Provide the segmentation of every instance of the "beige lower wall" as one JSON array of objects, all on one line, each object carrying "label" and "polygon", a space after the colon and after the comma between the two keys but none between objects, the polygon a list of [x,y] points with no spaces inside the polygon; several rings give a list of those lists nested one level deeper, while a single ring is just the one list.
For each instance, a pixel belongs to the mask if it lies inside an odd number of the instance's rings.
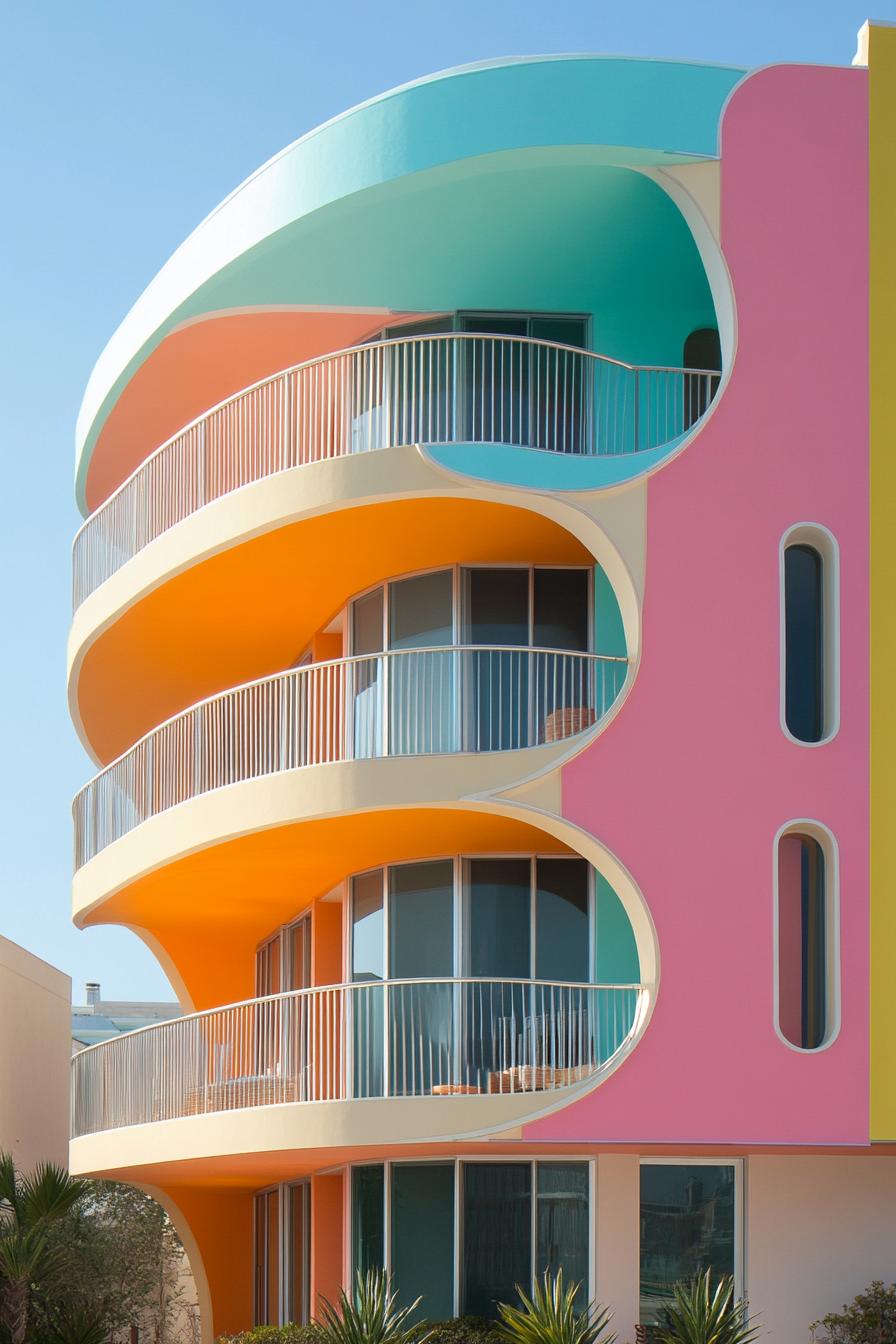
[{"label": "beige lower wall", "polygon": [[[748,1156],[743,1159],[743,1226],[740,1233],[745,1291],[761,1325],[761,1344],[809,1344],[811,1323],[850,1300],[876,1278],[892,1283],[896,1274],[896,1156]],[[151,1191],[168,1208],[185,1243],[196,1274],[204,1344],[222,1332],[248,1327],[252,1313],[252,1191],[209,1187]],[[639,1156],[604,1152],[596,1155],[593,1224],[595,1297],[612,1312],[619,1344],[633,1344],[639,1304],[640,1213]],[[343,1271],[342,1216],[348,1195],[339,1172],[315,1176],[313,1283],[331,1299],[337,1293]],[[525,1147],[526,1158],[540,1155]]]},{"label": "beige lower wall", "polygon": [[745,1259],[746,1285],[752,1309],[761,1314],[761,1324],[771,1340],[797,1344],[810,1341],[810,1323],[850,1301],[876,1277],[889,1283],[896,1279],[896,1157],[854,1156],[754,1156],[747,1159],[745,1181],[746,1229]]},{"label": "beige lower wall", "polygon": [[[809,1344],[811,1323],[850,1301],[876,1277],[888,1283],[896,1280],[896,1156],[753,1156],[744,1158],[744,1195],[743,1266],[745,1291],[769,1344]],[[633,1340],[638,1313],[639,1273],[639,1157],[604,1153],[597,1158],[597,1194],[595,1218],[596,1297],[611,1309],[621,1344]]]},{"label": "beige lower wall", "polygon": [[71,978],[8,940],[0,936],[0,1150],[11,1151],[20,1170],[30,1170],[38,1161],[51,1161],[66,1167],[68,1158],[69,1084],[71,1045]]},{"label": "beige lower wall", "polygon": [[613,1328],[622,1342],[634,1339],[634,1325],[638,1319],[639,1295],[639,1158],[633,1155],[602,1154],[597,1159],[595,1237],[596,1272],[596,1299],[613,1312]]}]

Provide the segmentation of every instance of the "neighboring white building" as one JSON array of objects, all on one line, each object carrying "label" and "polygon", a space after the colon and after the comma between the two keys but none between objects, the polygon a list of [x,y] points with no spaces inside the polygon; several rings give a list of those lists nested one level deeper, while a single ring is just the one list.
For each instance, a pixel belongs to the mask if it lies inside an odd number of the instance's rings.
[{"label": "neighboring white building", "polygon": [[136,1029],[178,1017],[182,1011],[178,1003],[173,1001],[107,1001],[102,999],[100,983],[90,981],[84,985],[85,1003],[71,1005],[72,1054],[86,1047]]}]

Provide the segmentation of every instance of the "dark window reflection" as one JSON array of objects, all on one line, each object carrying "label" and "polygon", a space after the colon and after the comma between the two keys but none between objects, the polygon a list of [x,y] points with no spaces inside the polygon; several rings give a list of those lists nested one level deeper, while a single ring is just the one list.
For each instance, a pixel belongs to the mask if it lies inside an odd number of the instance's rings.
[{"label": "dark window reflection", "polygon": [[640,1320],[646,1324],[656,1321],[663,1306],[671,1302],[674,1283],[694,1277],[710,1267],[716,1276],[733,1275],[735,1270],[735,1167],[731,1165],[676,1164],[643,1164],[640,1169]]}]

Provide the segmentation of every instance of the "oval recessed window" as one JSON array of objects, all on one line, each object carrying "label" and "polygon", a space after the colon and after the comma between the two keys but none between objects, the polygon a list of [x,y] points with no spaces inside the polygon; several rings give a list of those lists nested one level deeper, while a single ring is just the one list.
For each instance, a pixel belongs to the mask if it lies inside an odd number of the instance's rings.
[{"label": "oval recessed window", "polygon": [[837,729],[839,692],[838,642],[837,549],[833,537],[825,529],[802,526],[791,531],[783,540],[782,554],[782,720],[787,733],[797,742],[813,745],[826,741]]},{"label": "oval recessed window", "polygon": [[799,1050],[813,1051],[832,1041],[838,1027],[836,886],[829,837],[794,828],[780,835],[777,845],[776,949],[777,953],[777,1026],[784,1039]]}]

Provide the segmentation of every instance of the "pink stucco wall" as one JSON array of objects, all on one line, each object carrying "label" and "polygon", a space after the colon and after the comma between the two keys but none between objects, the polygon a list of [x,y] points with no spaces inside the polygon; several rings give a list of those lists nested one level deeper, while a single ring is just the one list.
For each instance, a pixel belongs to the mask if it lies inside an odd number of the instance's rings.
[{"label": "pink stucco wall", "polygon": [[[631,696],[608,731],[563,770],[563,811],[613,850],[639,883],[655,919],[662,961],[657,1007],[644,1039],[615,1075],[584,1099],[526,1128],[526,1138],[630,1142],[861,1143],[868,1141],[868,768],[867,83],[865,71],[776,66],[753,75],[734,93],[723,122],[722,238],[738,305],[738,347],[731,380],[708,427],[685,452],[649,481],[647,572],[642,665]],[[773,1024],[773,838],[784,821],[817,818],[835,834],[840,849],[842,1026],[838,1039],[823,1052],[804,1056],[781,1043]],[[842,633],[841,729],[828,745],[808,750],[787,740],[779,727],[779,541],[798,522],[821,522],[837,537],[841,551]]]}]

